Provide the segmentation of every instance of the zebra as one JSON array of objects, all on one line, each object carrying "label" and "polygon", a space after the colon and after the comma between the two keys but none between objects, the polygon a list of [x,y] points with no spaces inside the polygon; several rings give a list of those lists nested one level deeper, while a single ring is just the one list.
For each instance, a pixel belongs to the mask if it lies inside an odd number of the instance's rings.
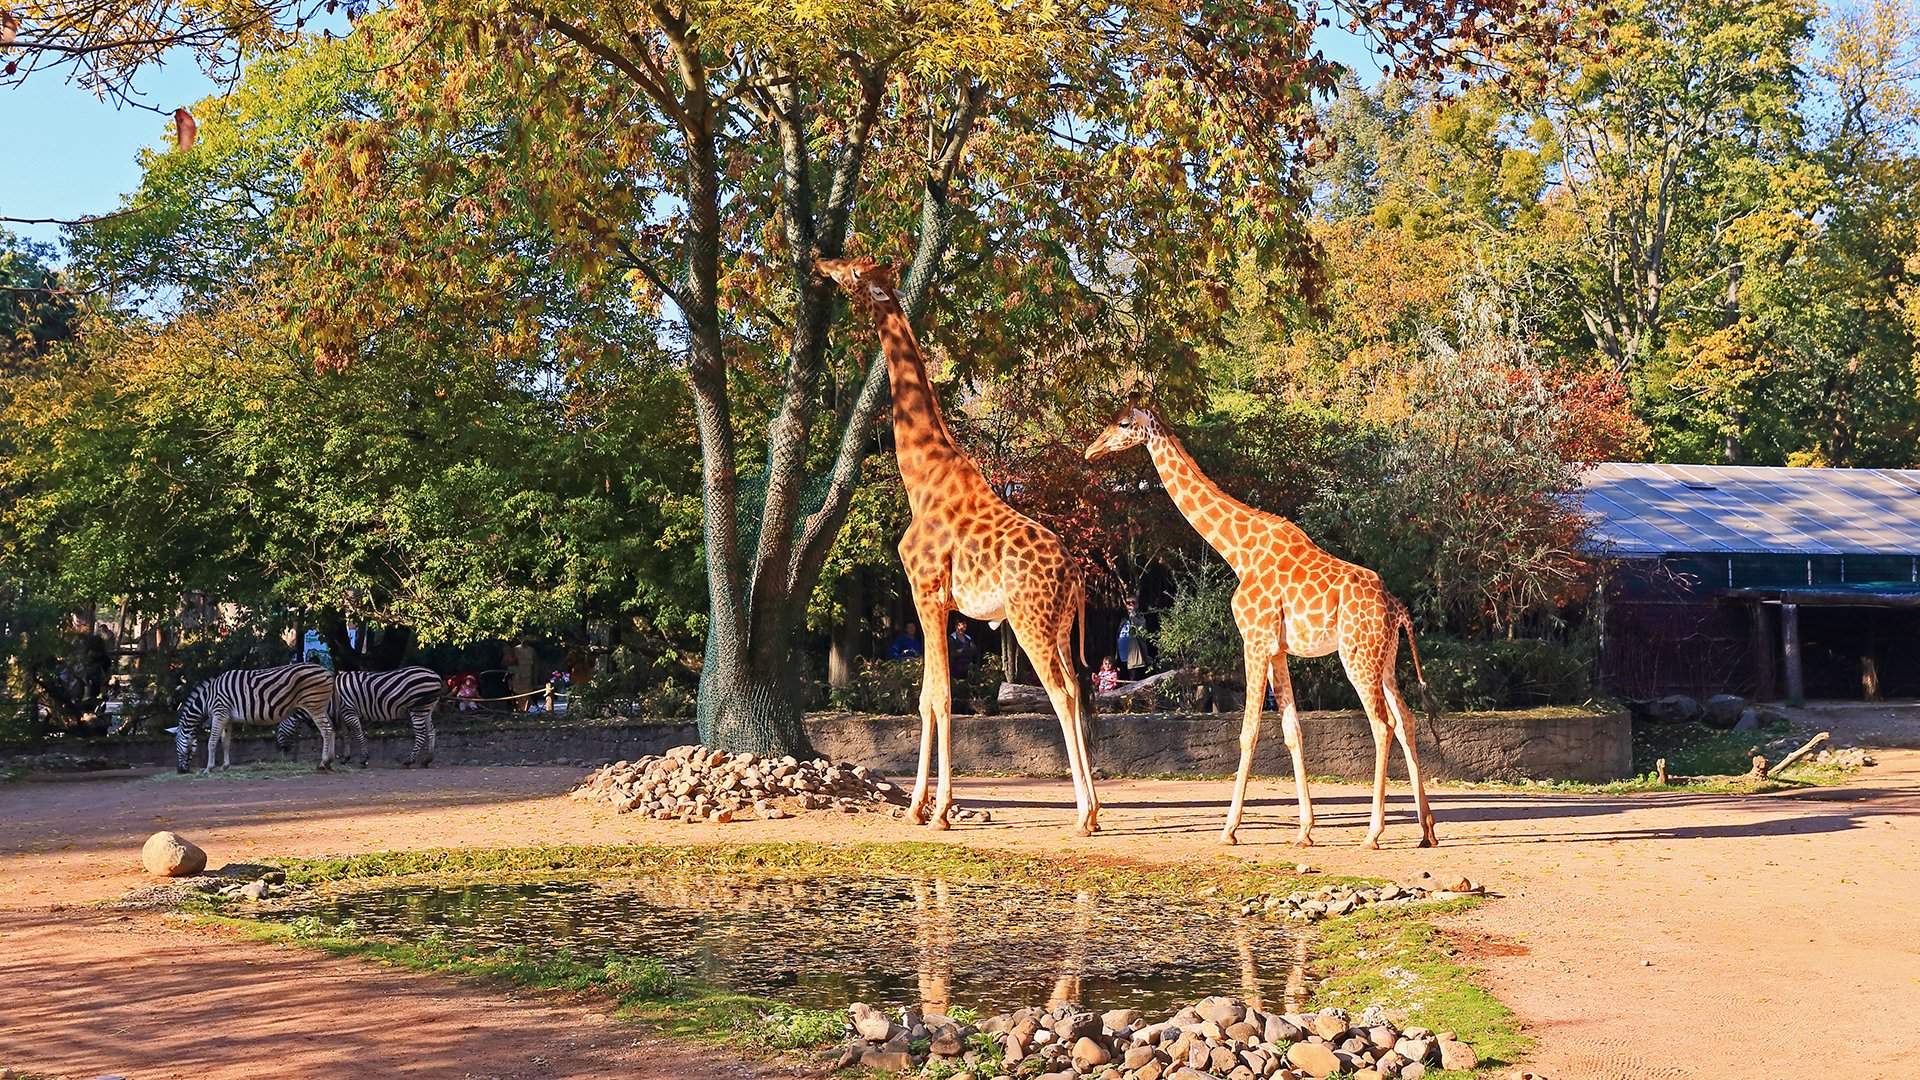
[{"label": "zebra", "polygon": [[[349,732],[357,744],[362,768],[368,764],[369,756],[363,723],[410,719],[414,739],[412,753],[405,763],[406,767],[431,765],[435,743],[434,714],[445,688],[441,677],[429,668],[414,666],[383,672],[340,672],[334,676],[334,690],[329,719],[341,726],[343,749]],[[282,720],[276,732],[276,742],[283,752],[291,748],[302,718],[291,715]]]},{"label": "zebra", "polygon": [[222,768],[231,767],[231,726],[238,722],[279,724],[305,716],[313,720],[322,732],[322,770],[330,768],[333,748],[332,727],[328,717],[334,693],[334,677],[325,667],[310,663],[298,663],[277,668],[224,671],[196,686],[181,708],[176,734],[177,768],[180,773],[189,772],[189,758],[201,725],[208,726],[207,773],[212,771],[217,751],[224,754]]}]

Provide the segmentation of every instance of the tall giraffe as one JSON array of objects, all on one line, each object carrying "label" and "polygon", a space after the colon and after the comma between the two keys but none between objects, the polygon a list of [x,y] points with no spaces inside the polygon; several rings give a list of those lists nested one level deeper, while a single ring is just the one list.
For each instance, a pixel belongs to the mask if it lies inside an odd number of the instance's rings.
[{"label": "tall giraffe", "polygon": [[1078,836],[1097,832],[1098,803],[1089,764],[1086,708],[1069,644],[1075,620],[1084,612],[1083,578],[1054,532],[1009,508],[990,488],[974,461],[958,447],[941,415],[917,340],[899,302],[894,268],[865,258],[816,260],[818,271],[834,279],[878,328],[890,378],[896,459],[914,520],[898,545],[925,638],[921,699],[922,734],[917,779],[908,813],[914,824],[925,822],[931,748],[937,733],[940,777],[931,820],[935,829],[947,829],[951,801],[950,755],[951,691],[946,628],[953,610],[973,619],[1009,623],[1047,692],[1061,724],[1078,810]]},{"label": "tall giraffe", "polygon": [[1386,775],[1393,737],[1401,743],[1422,829],[1421,847],[1436,845],[1434,822],[1422,784],[1409,711],[1395,683],[1395,659],[1400,631],[1406,631],[1419,678],[1418,656],[1407,611],[1384,587],[1376,572],[1336,558],[1313,544],[1303,531],[1283,517],[1251,508],[1225,494],[1200,469],[1168,427],[1136,395],[1086,451],[1088,461],[1145,444],[1176,507],[1236,572],[1239,582],[1231,608],[1242,639],[1247,682],[1238,771],[1222,843],[1235,844],[1269,677],[1282,712],[1282,728],[1296,779],[1300,820],[1297,844],[1309,847],[1314,822],[1300,739],[1300,725],[1287,668],[1287,655],[1320,656],[1337,650],[1369,720],[1376,751],[1371,822],[1363,846],[1376,849],[1384,827]]}]

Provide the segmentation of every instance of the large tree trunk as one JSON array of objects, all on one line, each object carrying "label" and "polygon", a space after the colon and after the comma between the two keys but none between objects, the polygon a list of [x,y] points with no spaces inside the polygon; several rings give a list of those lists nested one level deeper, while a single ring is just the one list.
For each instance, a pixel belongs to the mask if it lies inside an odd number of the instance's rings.
[{"label": "large tree trunk", "polygon": [[[731,751],[812,758],[813,752],[805,729],[799,691],[799,670],[791,646],[778,650],[752,647],[716,623],[709,634],[698,696],[698,721],[701,743]],[[767,655],[778,651],[778,658]]]}]

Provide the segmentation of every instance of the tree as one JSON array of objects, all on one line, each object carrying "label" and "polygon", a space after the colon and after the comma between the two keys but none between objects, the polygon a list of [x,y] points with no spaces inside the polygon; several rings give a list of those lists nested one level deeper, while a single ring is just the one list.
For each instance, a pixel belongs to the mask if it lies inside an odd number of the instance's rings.
[{"label": "tree", "polygon": [[73,337],[84,309],[77,294],[73,291],[63,275],[52,267],[55,252],[47,245],[24,241],[0,228],[0,376],[13,374],[38,362],[56,345]]},{"label": "tree", "polygon": [[[899,236],[914,237],[904,279],[908,312],[921,317],[937,285],[947,313],[927,338],[973,364],[1000,368],[1090,330],[1130,342],[1142,369],[1190,370],[1190,341],[1207,337],[1238,255],[1251,249],[1294,262],[1311,285],[1311,253],[1298,214],[1314,121],[1310,95],[1330,87],[1334,70],[1310,49],[1316,8],[1197,0],[1073,8],[987,4],[656,4],[642,13],[595,0],[499,5],[457,0],[401,0],[388,20],[362,20],[369,51],[393,58],[382,70],[391,111],[334,129],[307,160],[292,325],[324,368],[360,363],[451,280],[506,284],[489,233],[506,223],[533,222],[590,295],[627,295],[671,322],[699,430],[709,635],[700,693],[703,738],[736,749],[802,749],[792,637],[855,492],[886,390],[883,369],[868,348],[832,347],[835,296],[809,272],[814,255],[898,251]],[[1561,12],[1505,0],[1422,5],[1363,0],[1344,9],[1415,72],[1471,63],[1516,33],[1555,38]],[[123,7],[102,0],[64,31],[118,64],[141,59]],[[268,16],[296,10],[272,3],[220,7],[220,18],[264,39]],[[766,412],[764,453],[746,449],[742,422],[758,403]]]}]

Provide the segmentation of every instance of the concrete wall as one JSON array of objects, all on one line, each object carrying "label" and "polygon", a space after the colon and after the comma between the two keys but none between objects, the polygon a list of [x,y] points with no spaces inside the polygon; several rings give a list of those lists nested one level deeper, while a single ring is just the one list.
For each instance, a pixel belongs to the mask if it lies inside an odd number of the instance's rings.
[{"label": "concrete wall", "polygon": [[[1626,715],[1541,716],[1518,714],[1449,717],[1417,724],[1420,759],[1429,779],[1560,779],[1603,781],[1632,775],[1630,724]],[[444,728],[438,733],[436,759],[439,764],[594,764],[655,754],[698,738],[688,721],[579,723],[535,722],[476,729]],[[1231,775],[1237,767],[1239,718],[1234,715],[1101,715],[1095,721],[1093,758],[1106,775]],[[959,772],[1065,774],[1066,765],[1059,725],[1052,716],[961,716],[953,718],[954,769]],[[828,758],[864,763],[891,774],[912,774],[917,762],[919,725],[917,718],[818,713],[807,721],[817,750]],[[1371,738],[1364,717],[1341,714],[1314,714],[1303,717],[1303,742],[1308,774],[1369,778],[1374,764]],[[61,740],[44,748],[103,758],[119,764],[171,766],[175,757],[171,741],[162,739]],[[1254,766],[1258,775],[1291,775],[1277,715],[1266,716]],[[378,766],[405,760],[412,747],[410,734],[369,735],[371,757]],[[270,735],[234,739],[234,762],[279,760]],[[317,738],[310,733],[300,743],[301,760],[318,760]],[[1404,778],[1404,767],[1396,747],[1389,775]]]}]

